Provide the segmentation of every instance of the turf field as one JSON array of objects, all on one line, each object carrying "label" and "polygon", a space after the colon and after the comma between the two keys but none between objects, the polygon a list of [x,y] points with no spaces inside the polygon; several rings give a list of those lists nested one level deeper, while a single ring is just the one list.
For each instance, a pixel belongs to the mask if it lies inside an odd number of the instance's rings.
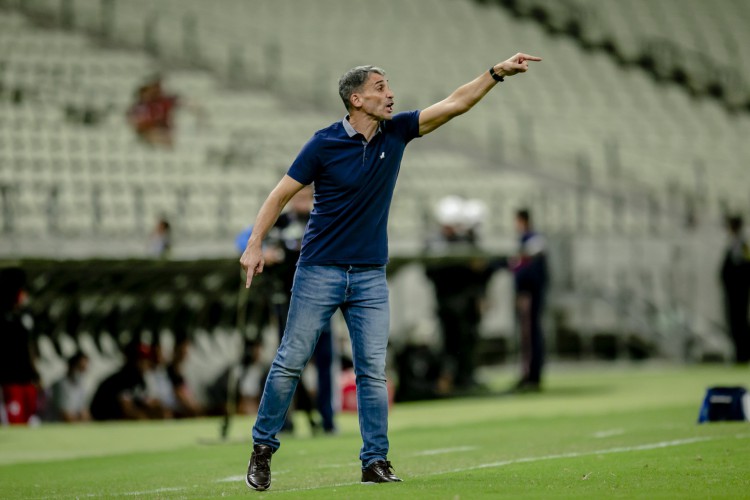
[{"label": "turf field", "polygon": [[[247,498],[256,495],[283,498],[591,498],[620,497],[659,498],[750,498],[750,423],[695,424],[706,387],[714,385],[750,385],[750,370],[723,366],[599,366],[551,368],[545,392],[534,394],[479,397],[397,405],[391,412],[391,460],[405,483],[382,485],[359,485],[358,440],[356,416],[339,416],[340,435],[312,438],[299,420],[300,435],[283,437],[282,449],[273,458],[273,483],[270,491],[262,493],[247,490],[243,478],[250,449],[248,437],[251,417],[236,418],[228,442],[219,443],[217,419],[172,422],[123,423],[73,426],[47,424],[37,428],[0,428],[0,498]],[[492,388],[498,389],[510,383],[511,373],[492,373]]]}]

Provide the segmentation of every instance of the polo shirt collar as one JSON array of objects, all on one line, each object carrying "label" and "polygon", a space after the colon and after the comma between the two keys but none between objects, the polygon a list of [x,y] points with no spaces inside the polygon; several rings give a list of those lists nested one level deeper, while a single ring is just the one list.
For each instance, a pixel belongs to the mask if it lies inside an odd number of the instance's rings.
[{"label": "polo shirt collar", "polygon": [[[355,130],[349,121],[349,115],[346,115],[342,121],[342,124],[348,136],[351,138],[355,137],[357,135],[362,135]],[[377,134],[383,131],[383,122],[381,121],[378,126]]]}]

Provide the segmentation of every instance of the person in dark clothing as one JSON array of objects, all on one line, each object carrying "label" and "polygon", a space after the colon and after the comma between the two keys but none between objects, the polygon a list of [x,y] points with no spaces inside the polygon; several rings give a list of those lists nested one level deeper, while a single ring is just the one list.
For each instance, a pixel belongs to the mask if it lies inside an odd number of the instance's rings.
[{"label": "person in dark clothing", "polygon": [[84,422],[90,420],[90,416],[88,408],[86,388],[84,378],[88,369],[89,359],[85,353],[79,350],[67,360],[68,369],[63,377],[53,384],[50,390],[50,406],[47,418],[54,421],[75,422]]},{"label": "person in dark clothing", "polygon": [[180,105],[180,99],[174,95],[168,95],[163,90],[160,77],[156,77],[138,88],[135,94],[133,102],[127,112],[127,119],[140,140],[152,146],[172,149],[174,144],[173,135],[173,117],[175,109]]},{"label": "person in dark clothing", "polygon": [[3,391],[0,395],[0,402],[4,408],[2,419],[11,424],[23,424],[32,423],[37,417],[37,405],[40,383],[40,378],[34,364],[35,350],[31,341],[30,322],[21,310],[26,298],[25,286],[26,278],[24,271],[17,267],[0,269],[0,387]]},{"label": "person in dark clothing", "polygon": [[[437,312],[440,323],[443,342],[442,351],[442,370],[436,389],[440,395],[475,388],[478,384],[474,376],[476,361],[476,351],[479,338],[479,327],[482,317],[482,309],[488,283],[494,271],[484,259],[471,257],[469,261],[453,261],[430,264],[426,266],[426,275],[434,284],[437,307]],[[478,202],[450,196],[439,201],[436,214],[440,227],[439,235],[427,242],[426,249],[429,255],[460,256],[471,256],[478,253],[477,229],[482,220],[484,212],[482,205],[473,211]]]},{"label": "person in dark clothing", "polygon": [[531,213],[527,210],[523,209],[516,212],[516,226],[519,237],[519,254],[509,262],[514,278],[516,297],[516,309],[520,330],[520,339],[522,370],[521,377],[514,389],[521,391],[535,391],[541,388],[542,373],[544,358],[544,338],[542,328],[542,319],[545,295],[548,282],[548,274],[545,238],[532,229]]},{"label": "person in dark clothing", "polygon": [[[255,304],[255,329],[260,332],[270,318],[264,312],[269,308],[277,322],[280,343],[283,337],[287,322],[292,289],[297,262],[301,253],[302,239],[309,220],[313,202],[313,189],[307,186],[290,199],[290,209],[280,215],[269,232],[262,250],[267,272],[266,284],[267,296],[259,299],[261,312],[257,312],[258,304]],[[295,391],[294,399],[295,409],[305,412],[314,432],[320,428],[326,433],[334,433],[336,429],[334,420],[333,397],[333,339],[330,321],[322,331],[313,353],[318,379],[318,389],[315,403],[321,418],[321,426],[312,418],[313,402],[309,392],[301,379]],[[240,251],[244,249],[252,233],[252,225],[237,235],[235,243]],[[288,412],[282,431],[293,431],[293,423]]]},{"label": "person in dark clothing", "polygon": [[720,272],[720,278],[724,294],[725,312],[726,320],[735,350],[735,361],[739,364],[747,364],[750,360],[750,326],[748,322],[748,316],[750,300],[750,249],[742,231],[743,222],[741,217],[735,216],[727,218],[727,226],[730,241],[725,253]]},{"label": "person in dark clothing", "polygon": [[175,416],[180,417],[192,417],[197,416],[203,413],[201,406],[196,400],[190,387],[183,373],[183,365],[187,358],[191,343],[189,339],[185,338],[176,343],[174,349],[172,362],[167,369],[167,373],[173,389],[175,401],[177,406],[175,409]]},{"label": "person in dark clothing", "polygon": [[166,217],[160,217],[151,235],[151,255],[156,258],[164,259],[168,259],[170,256],[172,248],[172,232],[171,225]]},{"label": "person in dark clothing", "polygon": [[249,488],[266,491],[271,485],[271,459],[282,443],[277,437],[301,373],[312,354],[320,334],[336,311],[342,311],[351,339],[362,447],[360,451],[362,483],[400,482],[388,458],[388,387],[385,369],[390,320],[386,266],[388,259],[387,227],[391,202],[405,149],[412,140],[430,133],[473,107],[493,88],[508,77],[528,70],[529,61],[542,61],[537,57],[518,53],[506,61],[496,64],[457,89],[446,98],[421,111],[394,112],[394,94],[382,69],[371,65],[352,68],[339,78],[339,95],[347,110],[347,116],[314,134],[260,208],[240,263],[246,274],[246,289],[264,268],[263,241],[289,200],[306,185],[314,184],[315,204],[305,231],[293,287],[286,332],[272,364],[253,429],[253,448],[245,480]]},{"label": "person in dark clothing", "polygon": [[[309,186],[297,193],[290,201],[291,210],[282,213],[267,236],[264,253],[266,265],[275,285],[275,291],[272,303],[277,322],[280,343],[286,328],[289,306],[297,261],[300,255],[303,235],[308,222],[313,203],[313,191]],[[318,375],[318,386],[316,405],[321,417],[323,431],[327,433],[335,432],[332,385],[333,340],[330,324],[323,329],[316,345],[313,356]],[[304,383],[300,380],[295,395],[296,408],[306,412],[314,431],[318,426],[310,416],[313,404]],[[292,420],[288,417],[283,430],[293,430]]]},{"label": "person in dark clothing", "polygon": [[152,418],[160,414],[158,402],[148,398],[144,376],[150,367],[153,360],[149,345],[137,343],[126,348],[126,362],[122,368],[104,380],[97,389],[90,405],[91,416],[96,420],[116,420],[123,419],[136,420]]}]

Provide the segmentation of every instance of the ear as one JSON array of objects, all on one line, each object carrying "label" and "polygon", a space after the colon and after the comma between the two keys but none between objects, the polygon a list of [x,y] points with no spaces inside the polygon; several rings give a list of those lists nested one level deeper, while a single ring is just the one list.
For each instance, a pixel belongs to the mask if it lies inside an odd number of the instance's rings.
[{"label": "ear", "polygon": [[359,109],[362,105],[362,99],[359,93],[352,93],[349,98],[350,106],[351,109]]}]

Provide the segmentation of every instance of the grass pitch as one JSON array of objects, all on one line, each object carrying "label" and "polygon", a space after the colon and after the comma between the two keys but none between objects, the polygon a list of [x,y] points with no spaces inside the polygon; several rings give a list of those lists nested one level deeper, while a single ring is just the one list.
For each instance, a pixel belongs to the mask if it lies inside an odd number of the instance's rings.
[{"label": "grass pitch", "polygon": [[[555,367],[549,370],[545,391],[539,394],[482,397],[395,405],[390,416],[391,460],[404,483],[381,485],[359,485],[358,451],[360,443],[355,415],[339,415],[340,434],[332,437],[284,436],[281,450],[273,457],[271,491],[260,493],[248,490],[243,480],[250,449],[251,417],[236,417],[228,442],[218,443],[219,420],[71,425],[46,425],[36,428],[0,428],[0,498],[41,499],[106,498],[244,498],[260,495],[282,498],[602,498],[606,497],[671,498],[750,498],[750,423],[695,424],[706,387],[717,385],[750,385],[750,370],[728,367],[627,366]],[[491,378],[495,390],[511,383],[510,373],[495,373]],[[302,419],[297,427],[306,431]]]}]

